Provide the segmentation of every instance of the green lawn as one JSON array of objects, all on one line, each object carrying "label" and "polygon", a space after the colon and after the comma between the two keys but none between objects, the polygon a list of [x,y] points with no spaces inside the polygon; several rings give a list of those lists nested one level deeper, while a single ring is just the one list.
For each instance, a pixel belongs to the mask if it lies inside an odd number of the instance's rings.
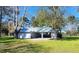
[{"label": "green lawn", "polygon": [[79,52],[79,37],[66,37],[61,40],[37,40],[23,39],[16,39],[12,37],[4,37],[0,38],[0,52],[5,53],[5,52],[8,53],[35,53],[33,52],[38,53],[36,52],[43,53],[44,52],[45,53],[50,52],[50,53],[54,52],[58,53],[56,52]]}]

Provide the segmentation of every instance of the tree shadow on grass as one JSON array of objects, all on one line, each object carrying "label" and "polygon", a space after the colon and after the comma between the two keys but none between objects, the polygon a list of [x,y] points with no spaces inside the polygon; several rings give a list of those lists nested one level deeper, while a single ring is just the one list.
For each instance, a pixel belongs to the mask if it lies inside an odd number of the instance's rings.
[{"label": "tree shadow on grass", "polygon": [[40,45],[36,44],[27,44],[29,45],[24,45],[13,48],[6,49],[0,50],[0,52],[4,53],[8,52],[9,53],[36,53],[43,52],[47,52],[47,50],[44,50],[49,48],[46,48]]},{"label": "tree shadow on grass", "polygon": [[14,40],[15,42],[14,37],[0,37],[0,43],[7,43],[14,42]]},{"label": "tree shadow on grass", "polygon": [[0,40],[9,40],[14,39],[14,37],[0,37]]},{"label": "tree shadow on grass", "polygon": [[5,41],[0,41],[0,43],[9,43],[14,42],[16,41],[10,40],[3,40]]}]

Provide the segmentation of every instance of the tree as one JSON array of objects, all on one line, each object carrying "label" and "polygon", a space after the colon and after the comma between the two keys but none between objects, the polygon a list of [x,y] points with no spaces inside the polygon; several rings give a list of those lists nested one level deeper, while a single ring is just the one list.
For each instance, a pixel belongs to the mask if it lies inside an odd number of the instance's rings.
[{"label": "tree", "polygon": [[[75,35],[77,32],[77,21],[75,16],[71,15],[72,16],[68,16],[67,22],[67,26],[70,28],[69,32],[70,30],[70,35]],[[69,25],[68,26],[68,24],[69,24]]]},{"label": "tree", "polygon": [[76,23],[76,17],[72,15],[73,16],[68,16],[68,23],[72,23],[72,25],[75,21]]},{"label": "tree", "polygon": [[77,30],[79,34],[79,25],[77,29]]},{"label": "tree", "polygon": [[46,9],[42,8],[42,9],[38,11],[38,13],[36,17],[32,17],[32,24],[33,26],[37,26],[41,27],[44,26],[48,26],[49,22],[48,24],[49,16],[48,17],[49,14]]},{"label": "tree", "polygon": [[2,24],[2,20],[5,16],[10,17],[12,17],[13,11],[14,8],[10,6],[0,6],[0,37],[1,37],[1,33],[2,27],[1,29],[2,25],[1,24]]},{"label": "tree", "polygon": [[36,17],[35,16],[32,22],[34,23],[31,23],[35,26],[51,26],[52,28],[53,29],[57,30],[55,29],[60,30],[60,33],[62,28],[65,24],[64,21],[64,15],[63,17],[64,13],[65,10],[58,6],[48,6],[50,7],[46,7],[45,10],[43,6],[43,10],[42,8],[38,13]]},{"label": "tree", "polygon": [[[42,9],[38,12],[37,16],[35,18],[33,18],[33,23],[32,23],[34,26],[40,26],[41,27],[41,26],[49,26],[52,27],[52,29],[54,29],[57,32],[57,34],[62,36],[61,34],[61,30],[64,25],[64,16],[63,16],[64,15],[64,12],[63,12],[64,10],[63,11],[61,7],[58,7],[58,6],[50,6],[50,7],[47,7],[44,9],[44,6],[43,9]],[[60,34],[59,31],[60,31]],[[58,33],[59,33],[59,34]]]},{"label": "tree", "polygon": [[8,22],[8,34],[11,35],[15,30],[14,22],[11,20]]},{"label": "tree", "polygon": [[64,15],[63,17],[64,13],[64,9],[63,11],[62,8],[58,6],[51,6],[49,7],[48,7],[50,11],[51,16],[49,17],[51,18],[50,21],[50,25],[53,29],[58,31],[58,29],[61,33],[61,30],[64,25]]},{"label": "tree", "polygon": [[30,25],[30,22],[28,18],[24,16],[22,16],[18,22],[18,26],[20,27],[24,25],[27,25],[25,26]]},{"label": "tree", "polygon": [[29,25],[30,23],[28,18],[27,17],[27,7],[24,7],[24,12],[23,16],[21,16],[19,21],[18,22],[19,27],[21,27],[23,25]]}]

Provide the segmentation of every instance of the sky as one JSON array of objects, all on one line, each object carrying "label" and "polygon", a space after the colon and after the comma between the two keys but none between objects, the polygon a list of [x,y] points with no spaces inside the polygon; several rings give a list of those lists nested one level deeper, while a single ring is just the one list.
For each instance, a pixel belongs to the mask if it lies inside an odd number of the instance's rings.
[{"label": "sky", "polygon": [[[27,15],[30,20],[32,16],[36,16],[38,11],[39,11],[40,7],[41,6],[25,6],[27,7],[23,6],[19,6],[20,13],[19,17],[23,15],[25,11],[24,12],[24,7],[28,9],[26,10],[28,15]],[[68,8],[66,8],[65,16],[74,15],[74,16],[79,18],[79,12],[77,10],[78,6],[64,6]]]},{"label": "sky", "polygon": [[[20,10],[20,15],[19,16],[23,16],[25,11],[24,10],[26,9],[26,12],[27,12],[27,17],[30,19],[31,19],[32,16],[36,16],[38,11],[40,9],[40,6],[39,7],[38,6],[27,6],[25,7],[25,6],[20,6],[19,9]],[[27,8],[27,9],[26,8]]]},{"label": "sky", "polygon": [[79,7],[77,6],[69,6],[71,7],[67,7],[66,11],[67,11],[66,15],[69,16],[70,15],[74,15],[75,17],[79,17],[79,11],[77,10]]}]

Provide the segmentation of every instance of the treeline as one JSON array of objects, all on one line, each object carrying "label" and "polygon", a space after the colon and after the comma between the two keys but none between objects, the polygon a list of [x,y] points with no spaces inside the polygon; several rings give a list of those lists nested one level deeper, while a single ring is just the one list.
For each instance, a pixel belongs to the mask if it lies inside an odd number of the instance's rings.
[{"label": "treeline", "polygon": [[[27,15],[28,11],[27,12],[28,7],[25,7],[24,9],[24,13],[19,19],[18,16],[19,18],[18,14],[19,15],[21,11],[19,10],[19,6],[0,6],[0,37],[3,31],[4,32],[5,31],[7,35],[7,31],[9,33],[15,31],[16,28],[20,28],[19,29],[25,24],[28,25],[26,24],[30,24],[35,27],[39,27],[46,26],[50,27],[56,31],[57,33],[59,30],[60,34],[63,28],[64,29],[65,26],[69,24],[73,25],[72,24],[78,25],[79,24],[79,20],[77,20],[77,18],[73,15],[66,16],[65,17],[65,13],[67,15],[68,13],[67,12],[67,8],[69,7],[63,6],[44,6],[40,7],[39,11],[38,11],[36,16],[32,16],[31,19],[31,20],[30,22]],[[79,33],[79,27],[76,28],[78,29],[72,29],[71,31],[69,30],[68,29],[67,34],[71,34],[69,35],[73,34],[72,35],[76,33]],[[77,14],[79,11],[79,7],[76,7]],[[11,23],[11,25],[9,21],[13,21],[14,24]],[[3,19],[5,19],[5,22],[2,22]],[[9,29],[9,26],[12,28]],[[9,24],[9,25],[8,27],[8,22]],[[11,31],[12,30],[14,31]]]}]

